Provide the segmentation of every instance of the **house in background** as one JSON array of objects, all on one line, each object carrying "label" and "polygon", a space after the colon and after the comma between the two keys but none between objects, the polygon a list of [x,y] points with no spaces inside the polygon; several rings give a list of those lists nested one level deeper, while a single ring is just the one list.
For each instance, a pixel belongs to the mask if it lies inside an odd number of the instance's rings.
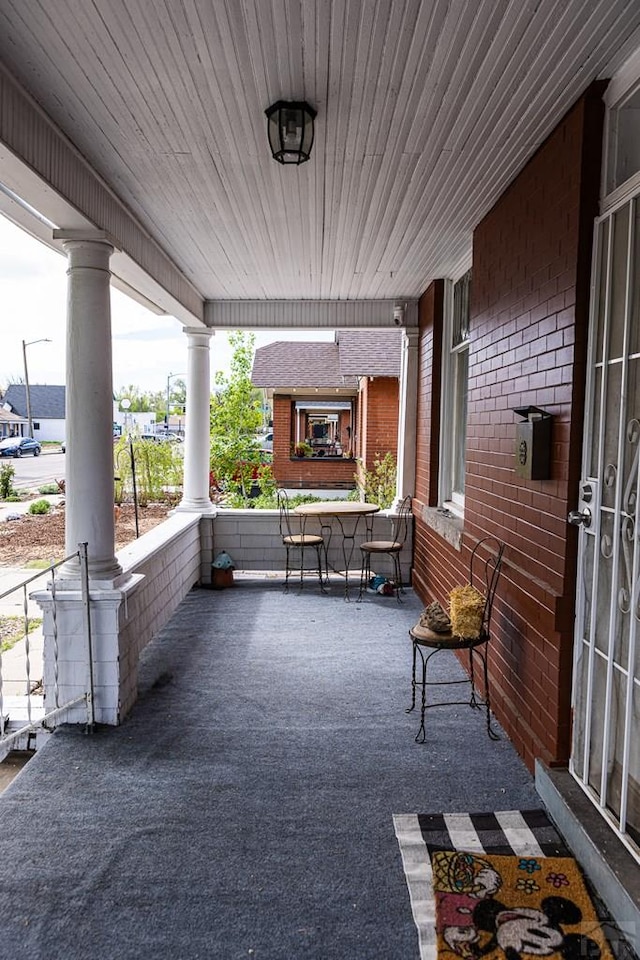
[{"label": "house in background", "polygon": [[[65,439],[66,397],[66,387],[57,385],[30,385],[29,390],[29,402],[34,438],[40,441],[60,441]],[[13,433],[19,432],[26,435],[28,431],[28,416],[26,386],[22,384],[9,384],[2,400],[4,409],[19,418],[17,426],[22,425],[22,429],[14,429]]]},{"label": "house in background", "polygon": [[28,423],[27,418],[23,418],[0,406],[0,439],[23,434],[25,427]]},{"label": "house in background", "polygon": [[291,489],[353,489],[358,471],[371,469],[376,458],[389,452],[397,456],[401,343],[401,330],[337,330],[334,342],[300,342],[280,341],[257,349],[254,360],[251,383],[265,389],[273,409],[273,470],[278,485]]}]

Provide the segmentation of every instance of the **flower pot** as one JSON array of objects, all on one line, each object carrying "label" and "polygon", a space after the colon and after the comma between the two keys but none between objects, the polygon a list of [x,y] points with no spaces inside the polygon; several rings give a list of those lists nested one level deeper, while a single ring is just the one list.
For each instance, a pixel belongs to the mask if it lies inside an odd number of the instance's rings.
[{"label": "flower pot", "polygon": [[212,570],[212,589],[223,589],[234,585],[233,569],[221,569],[213,567]]}]

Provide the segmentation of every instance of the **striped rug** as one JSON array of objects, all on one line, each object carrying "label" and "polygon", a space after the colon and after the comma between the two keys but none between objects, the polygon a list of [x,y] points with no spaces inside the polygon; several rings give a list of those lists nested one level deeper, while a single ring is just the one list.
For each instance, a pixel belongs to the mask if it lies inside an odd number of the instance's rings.
[{"label": "striped rug", "polygon": [[419,815],[394,815],[394,826],[401,853],[422,960],[519,960],[523,957],[540,956],[561,960],[610,960],[612,956],[578,866],[543,810]]}]

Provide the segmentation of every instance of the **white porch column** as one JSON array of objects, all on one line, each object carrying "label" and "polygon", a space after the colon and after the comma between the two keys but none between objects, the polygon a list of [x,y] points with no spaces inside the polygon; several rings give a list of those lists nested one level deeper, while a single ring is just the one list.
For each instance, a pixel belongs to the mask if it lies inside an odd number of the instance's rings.
[{"label": "white porch column", "polygon": [[395,510],[406,496],[413,496],[415,492],[417,410],[418,378],[418,357],[419,329],[411,327],[403,329],[399,398],[398,448]]},{"label": "white porch column", "polygon": [[206,513],[216,513],[215,508],[210,499],[209,475],[210,467],[210,343],[212,331],[186,328],[185,332],[188,339],[186,412],[183,497],[176,510]]},{"label": "white porch column", "polygon": [[[88,542],[89,575],[92,585],[110,587],[122,572],[114,551],[115,529],[114,521],[113,401],[109,258],[114,248],[106,235],[97,233],[95,237],[60,231],[56,235],[61,238],[69,260],[66,349],[67,364],[66,415],[67,432],[66,475],[66,554],[74,553],[79,542]],[[70,580],[79,576],[79,562],[75,560],[65,565],[62,575]]]}]

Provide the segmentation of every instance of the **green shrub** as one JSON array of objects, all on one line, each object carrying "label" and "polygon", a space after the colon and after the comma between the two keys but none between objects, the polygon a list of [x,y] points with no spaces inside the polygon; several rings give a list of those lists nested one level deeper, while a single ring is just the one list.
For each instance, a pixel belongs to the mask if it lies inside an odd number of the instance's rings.
[{"label": "green shrub", "polygon": [[395,498],[396,488],[396,462],[391,452],[387,452],[382,458],[378,453],[374,460],[373,470],[363,472],[362,478],[355,477],[357,483],[361,484],[360,491],[365,501],[378,504],[383,510],[392,506]]},{"label": "green shrub", "polygon": [[38,488],[38,493],[42,495],[47,495],[58,494],[60,491],[58,483],[50,483],[42,486]]},{"label": "green shrub", "polygon": [[13,479],[15,474],[15,470],[10,464],[3,464],[0,468],[0,498],[6,500],[14,495],[13,484]]},{"label": "green shrub", "polygon": [[29,513],[35,515],[41,515],[49,513],[51,506],[48,500],[41,499],[32,502],[29,507],[28,510]]},{"label": "green shrub", "polygon": [[[307,503],[321,502],[323,498],[315,495],[300,493],[302,494],[295,494],[289,497],[289,505],[292,510],[297,506]],[[340,498],[336,498],[337,503]]]},{"label": "green shrub", "polygon": [[141,507],[151,502],[172,501],[182,488],[183,460],[181,445],[177,443],[160,443],[153,440],[133,439],[130,444],[129,438],[123,438],[115,445],[114,454],[116,479],[114,491],[114,503],[119,504],[133,496],[133,482],[131,456],[132,448],[135,465],[135,473],[137,500]]}]

